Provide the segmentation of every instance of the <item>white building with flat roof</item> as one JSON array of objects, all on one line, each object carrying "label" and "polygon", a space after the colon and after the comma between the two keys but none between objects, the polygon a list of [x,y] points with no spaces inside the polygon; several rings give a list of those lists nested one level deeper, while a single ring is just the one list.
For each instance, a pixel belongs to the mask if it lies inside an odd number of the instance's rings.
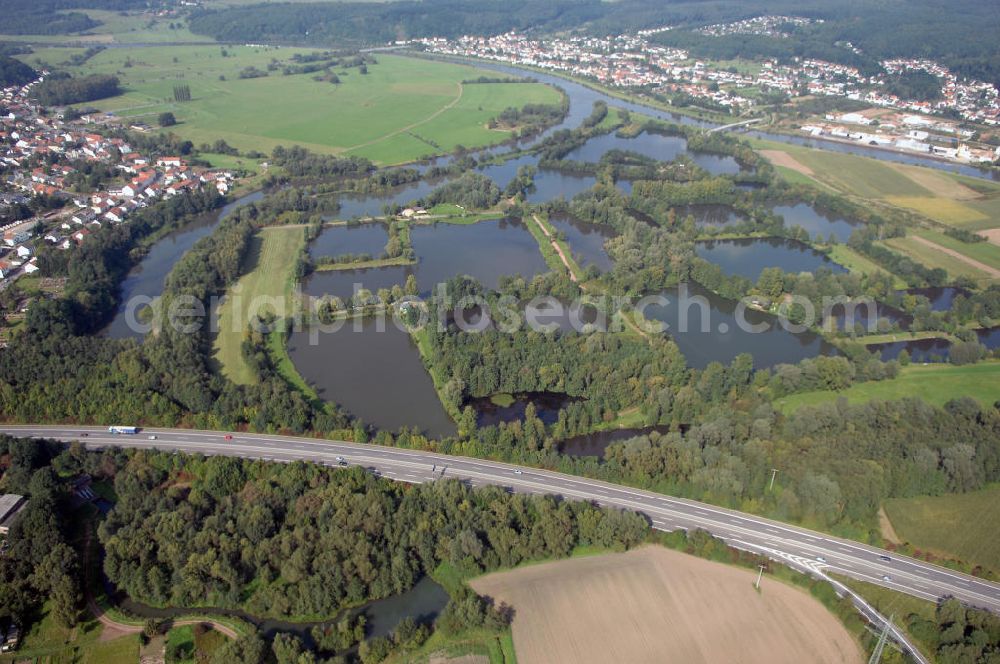
[{"label": "white building with flat roof", "polygon": [[24,496],[16,494],[5,494],[0,497],[0,533],[5,535],[9,533],[10,528],[27,505],[28,501]]}]

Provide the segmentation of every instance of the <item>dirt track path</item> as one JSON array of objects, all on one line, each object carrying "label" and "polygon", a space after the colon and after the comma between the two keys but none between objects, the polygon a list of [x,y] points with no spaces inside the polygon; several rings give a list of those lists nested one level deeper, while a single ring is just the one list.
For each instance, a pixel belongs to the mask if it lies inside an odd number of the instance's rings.
[{"label": "dirt track path", "polygon": [[[105,627],[100,637],[100,641],[108,641],[126,635],[138,633],[143,631],[143,627],[127,623],[123,623],[110,618],[96,600],[90,583],[85,583],[85,598],[88,612]],[[210,619],[188,620],[171,621],[171,626],[180,626],[202,624],[210,625],[215,630],[234,640],[238,638],[237,632],[228,626]],[[92,531],[88,529],[84,543],[84,563],[85,573],[87,580],[93,578],[91,569]]]},{"label": "dirt track path", "polygon": [[351,151],[378,143],[392,137],[411,130],[434,119],[446,111],[454,107],[461,99],[464,93],[464,88],[461,82],[456,83],[458,90],[458,94],[453,100],[427,117],[379,137],[363,143],[343,148],[345,152]]},{"label": "dirt track path", "polygon": [[930,248],[943,253],[988,274],[991,278],[1000,278],[1000,270],[996,269],[956,251],[942,246],[927,239],[916,235],[910,236],[913,240]]},{"label": "dirt track path", "polygon": [[566,268],[569,274],[571,281],[575,282],[579,281],[572,269],[568,260],[559,244],[554,240],[547,229],[538,217],[534,214],[531,216],[539,228],[546,237],[550,241],[551,245],[558,255]]}]

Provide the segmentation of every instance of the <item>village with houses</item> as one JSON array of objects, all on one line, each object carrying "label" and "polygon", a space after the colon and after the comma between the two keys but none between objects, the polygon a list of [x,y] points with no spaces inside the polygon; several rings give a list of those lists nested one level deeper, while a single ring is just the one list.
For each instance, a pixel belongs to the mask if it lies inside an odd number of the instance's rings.
[{"label": "village with houses", "polygon": [[[464,36],[454,40],[431,38],[396,43],[420,46],[426,51],[444,55],[480,58],[513,65],[529,66],[589,79],[611,87],[649,90],[661,94],[683,93],[711,108],[723,109],[737,115],[751,115],[774,101],[761,99],[761,93],[775,93],[789,97],[840,97],[857,102],[871,109],[839,115],[823,114],[787,128],[817,139],[857,142],[876,147],[926,154],[963,163],[988,165],[1000,161],[1000,147],[974,141],[975,132],[961,126],[973,125],[988,132],[1000,126],[1000,92],[989,82],[963,79],[933,60],[914,58],[881,61],[884,74],[868,77],[852,66],[808,58],[796,58],[789,64],[770,59],[742,67],[693,59],[687,51],[651,43],[650,36],[673,29],[664,27],[631,34],[601,38],[583,37],[536,39],[514,32],[493,36]],[[782,26],[807,24],[815,20],[789,16],[765,16],[732,23],[706,26],[695,32],[709,36],[741,34],[783,37]],[[901,98],[889,91],[888,81],[894,74],[919,71],[934,76],[941,84],[940,98],[930,101]],[[859,53],[853,44],[846,42],[837,46]]]},{"label": "village with houses", "polygon": [[[89,236],[105,225],[127,223],[131,214],[159,200],[210,186],[225,196],[234,185],[236,178],[232,172],[192,166],[184,157],[175,155],[153,156],[139,153],[124,138],[104,136],[97,127],[107,127],[106,118],[84,115],[77,120],[65,121],[60,114],[39,105],[31,99],[32,88],[45,77],[28,85],[3,89],[0,98],[0,217],[3,236],[0,248],[0,293],[19,277],[40,271],[37,254],[43,246],[69,251],[86,242]],[[113,169],[117,177],[103,183],[94,191],[81,190],[79,178],[72,178],[79,167],[89,162],[102,164]],[[31,205],[33,199],[46,201],[42,211],[26,219],[9,211],[39,208]],[[24,316],[24,306],[6,314],[7,320]]]}]

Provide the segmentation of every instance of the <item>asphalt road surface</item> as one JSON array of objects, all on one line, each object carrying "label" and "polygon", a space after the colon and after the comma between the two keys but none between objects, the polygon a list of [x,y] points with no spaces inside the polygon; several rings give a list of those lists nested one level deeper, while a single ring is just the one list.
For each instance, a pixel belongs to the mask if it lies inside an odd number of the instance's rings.
[{"label": "asphalt road surface", "polygon": [[952,596],[972,605],[1000,613],[1000,585],[860,543],[715,506],[585,478],[487,460],[450,456],[414,450],[297,437],[234,433],[232,440],[224,439],[228,432],[148,428],[135,435],[112,435],[101,427],[0,426],[0,432],[22,437],[46,437],[65,441],[78,440],[91,448],[113,445],[270,460],[281,462],[301,460],[336,466],[341,456],[349,464],[376,469],[383,477],[417,484],[444,478],[466,479],[474,485],[499,485],[524,493],[560,495],[568,499],[591,501],[602,506],[631,510],[644,514],[655,529],[668,530],[701,528],[731,545],[780,559],[800,569],[823,573],[833,572],[929,600]]}]

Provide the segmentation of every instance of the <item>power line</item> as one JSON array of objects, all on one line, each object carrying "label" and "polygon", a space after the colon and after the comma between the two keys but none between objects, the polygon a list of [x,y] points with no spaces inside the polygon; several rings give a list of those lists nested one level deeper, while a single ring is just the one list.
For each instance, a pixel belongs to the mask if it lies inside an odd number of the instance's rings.
[{"label": "power line", "polygon": [[869,664],[879,664],[889,636],[890,626],[894,616],[890,616],[885,622],[882,629],[877,643],[869,660]]}]

